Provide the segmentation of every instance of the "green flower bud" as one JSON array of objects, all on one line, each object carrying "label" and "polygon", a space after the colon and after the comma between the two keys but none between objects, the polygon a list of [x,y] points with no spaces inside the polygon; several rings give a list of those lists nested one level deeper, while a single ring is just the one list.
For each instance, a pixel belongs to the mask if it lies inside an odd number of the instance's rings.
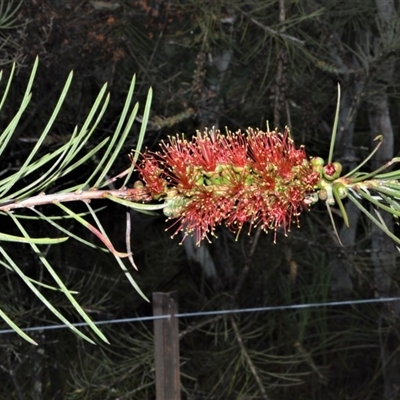
[{"label": "green flower bud", "polygon": [[313,170],[319,173],[321,179],[323,175],[323,168],[324,160],[320,157],[313,157],[310,162]]},{"label": "green flower bud", "polygon": [[341,164],[337,162],[333,162],[328,164],[323,167],[323,174],[324,178],[331,181],[336,179],[340,177],[342,170],[342,166]]},{"label": "green flower bud", "polygon": [[322,166],[324,165],[324,161],[323,158],[319,157],[312,157],[310,161],[313,166]]},{"label": "green flower bud", "polygon": [[337,193],[338,197],[341,199],[342,199],[346,198],[348,194],[348,190],[347,186],[342,183],[337,183],[339,184],[335,184],[333,187],[334,192]]}]

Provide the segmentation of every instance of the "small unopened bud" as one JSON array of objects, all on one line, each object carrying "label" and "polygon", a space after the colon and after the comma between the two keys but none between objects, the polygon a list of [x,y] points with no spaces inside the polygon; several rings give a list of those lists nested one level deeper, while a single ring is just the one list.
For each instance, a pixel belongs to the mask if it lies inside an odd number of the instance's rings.
[{"label": "small unopened bud", "polygon": [[343,183],[333,184],[333,189],[337,194],[340,199],[343,199],[347,197],[348,193],[348,189]]},{"label": "small unopened bud", "polygon": [[326,189],[322,189],[318,192],[318,196],[320,200],[325,201],[327,200],[328,196],[327,190]]},{"label": "small unopened bud", "polygon": [[313,157],[310,162],[312,166],[312,169],[318,173],[321,179],[323,175],[323,170],[324,160],[320,157]]},{"label": "small unopened bud", "polygon": [[333,162],[328,164],[323,167],[323,174],[325,179],[329,180],[333,180],[339,178],[342,171],[342,166],[341,164],[337,162]]},{"label": "small unopened bud", "polygon": [[324,165],[324,161],[323,158],[319,157],[312,157],[310,161],[313,166],[322,166]]}]

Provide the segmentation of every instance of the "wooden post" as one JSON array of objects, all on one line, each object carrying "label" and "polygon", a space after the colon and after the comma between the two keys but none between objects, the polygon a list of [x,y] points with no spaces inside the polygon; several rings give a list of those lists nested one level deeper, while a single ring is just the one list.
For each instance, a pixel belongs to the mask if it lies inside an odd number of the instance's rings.
[{"label": "wooden post", "polygon": [[154,336],[155,358],[156,399],[157,400],[181,400],[180,389],[180,371],[179,348],[179,331],[178,320],[175,316],[178,312],[177,291],[168,293],[153,293],[153,312],[154,316],[163,315],[170,315],[170,318],[158,319],[154,319]]}]

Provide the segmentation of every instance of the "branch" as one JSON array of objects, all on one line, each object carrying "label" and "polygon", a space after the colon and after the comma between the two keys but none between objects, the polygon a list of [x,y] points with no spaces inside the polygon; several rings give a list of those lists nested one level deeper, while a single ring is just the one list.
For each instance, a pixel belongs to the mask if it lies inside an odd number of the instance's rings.
[{"label": "branch", "polygon": [[305,46],[305,41],[292,36],[275,30],[267,26],[266,26],[254,18],[249,14],[238,7],[233,5],[233,7],[248,18],[256,25],[261,28],[266,32],[274,36],[277,36],[282,38],[283,39],[289,40],[298,44],[302,46]]},{"label": "branch", "polygon": [[108,199],[117,199],[128,200],[124,204],[129,206],[129,202],[131,202],[131,207],[135,209],[157,210],[163,208],[165,204],[151,204],[133,203],[136,201],[142,201],[147,200],[146,194],[139,189],[133,188],[122,188],[124,189],[112,190],[98,190],[94,189],[85,191],[80,190],[72,193],[63,193],[49,194],[47,195],[43,193],[23,200],[11,200],[11,202],[0,204],[0,211],[9,211],[24,208],[32,208],[36,206],[78,201],[90,202],[91,200]]},{"label": "branch", "polygon": [[256,367],[253,362],[245,346],[237,325],[233,317],[231,317],[230,320],[234,331],[236,336],[236,339],[238,343],[242,353],[256,381],[260,391],[263,399],[265,400],[269,400],[270,399],[265,389],[260,377],[257,372]]}]

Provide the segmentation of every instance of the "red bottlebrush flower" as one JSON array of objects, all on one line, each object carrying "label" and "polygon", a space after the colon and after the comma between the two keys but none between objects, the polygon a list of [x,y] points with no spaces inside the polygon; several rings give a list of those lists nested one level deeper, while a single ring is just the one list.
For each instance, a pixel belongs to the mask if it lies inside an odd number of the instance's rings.
[{"label": "red bottlebrush flower", "polygon": [[276,132],[263,132],[259,130],[248,129],[246,133],[239,131],[235,133],[227,132],[225,136],[215,129],[198,134],[190,142],[181,137],[171,138],[168,143],[162,143],[161,151],[153,153],[148,152],[137,168],[150,193],[156,198],[162,198],[166,201],[165,214],[170,218],[178,218],[173,226],[179,225],[176,232],[183,231],[186,235],[194,233],[199,241],[213,234],[217,226],[224,223],[232,230],[240,232],[246,222],[251,226],[259,226],[266,231],[283,227],[285,234],[293,221],[298,222],[299,213],[307,207],[305,199],[314,190],[320,179],[320,174],[313,169],[313,165],[307,160],[304,148],[296,149],[287,128],[283,134]]},{"label": "red bottlebrush flower", "polygon": [[147,189],[150,194],[153,198],[158,198],[166,193],[167,183],[161,176],[162,169],[160,169],[158,161],[151,156],[152,155],[147,154],[144,158],[141,163],[137,168],[139,171]]}]

